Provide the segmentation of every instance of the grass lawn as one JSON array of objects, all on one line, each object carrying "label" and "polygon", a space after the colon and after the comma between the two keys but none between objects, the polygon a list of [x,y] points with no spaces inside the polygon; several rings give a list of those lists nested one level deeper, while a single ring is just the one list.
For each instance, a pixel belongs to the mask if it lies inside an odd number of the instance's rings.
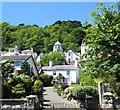
[{"label": "grass lawn", "polygon": [[73,84],[69,85],[69,87],[77,87],[81,85],[79,84]]}]

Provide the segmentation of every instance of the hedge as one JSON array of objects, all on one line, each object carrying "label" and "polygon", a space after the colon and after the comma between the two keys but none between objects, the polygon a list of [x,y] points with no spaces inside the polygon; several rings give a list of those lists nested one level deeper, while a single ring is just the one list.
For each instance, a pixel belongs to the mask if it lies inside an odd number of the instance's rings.
[{"label": "hedge", "polygon": [[97,89],[95,87],[91,86],[79,86],[75,88],[72,90],[72,96],[75,98],[85,98],[87,96],[91,96],[95,97],[98,93]]}]

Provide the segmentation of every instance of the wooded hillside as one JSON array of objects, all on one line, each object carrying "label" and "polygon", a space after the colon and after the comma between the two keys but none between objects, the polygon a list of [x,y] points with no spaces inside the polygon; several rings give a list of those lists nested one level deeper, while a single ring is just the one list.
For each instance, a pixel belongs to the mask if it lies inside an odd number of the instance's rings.
[{"label": "wooded hillside", "polygon": [[80,51],[80,48],[81,42],[85,35],[85,31],[83,30],[87,27],[82,27],[82,25],[80,21],[72,21],[68,20],[70,21],[57,21],[52,25],[47,26],[44,28],[40,27],[37,25],[30,25],[20,24],[17,26],[11,26],[9,23],[5,22],[4,22],[1,24],[0,25],[2,25],[2,50],[7,52],[8,48],[15,47],[16,44],[20,50],[28,49],[33,48],[35,52],[37,52],[38,55],[41,52],[46,53],[50,53],[48,52],[52,51],[54,43],[57,41],[60,41],[62,44],[64,51],[69,51],[67,50],[71,49],[74,51]]}]

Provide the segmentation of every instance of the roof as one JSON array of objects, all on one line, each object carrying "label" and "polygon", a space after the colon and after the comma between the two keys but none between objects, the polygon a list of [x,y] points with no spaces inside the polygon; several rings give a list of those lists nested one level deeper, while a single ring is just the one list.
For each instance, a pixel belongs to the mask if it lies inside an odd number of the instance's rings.
[{"label": "roof", "polygon": [[8,48],[11,49],[17,49],[15,48]]},{"label": "roof", "polygon": [[19,55],[17,56],[0,56],[0,60],[10,59],[17,60],[26,60],[30,58],[32,56],[30,55]]},{"label": "roof", "polygon": [[107,92],[103,93],[103,96],[110,95],[108,96],[112,96],[114,95],[110,92]]},{"label": "roof", "polygon": [[51,66],[53,67],[47,66],[43,66],[42,69],[43,71],[48,70],[48,71],[53,70],[76,70],[78,68],[74,65],[57,65],[55,66]]},{"label": "roof", "polygon": [[23,52],[30,52],[32,51],[28,49],[26,50],[20,51]]},{"label": "roof", "polygon": [[60,45],[62,44],[58,41],[54,44],[56,45]]}]

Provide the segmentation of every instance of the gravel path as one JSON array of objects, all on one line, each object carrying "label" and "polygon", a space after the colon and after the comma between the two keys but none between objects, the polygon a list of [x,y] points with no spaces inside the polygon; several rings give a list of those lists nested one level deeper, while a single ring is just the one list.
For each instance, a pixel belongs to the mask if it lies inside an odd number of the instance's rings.
[{"label": "gravel path", "polygon": [[58,95],[57,93],[53,91],[53,87],[44,87],[45,92],[44,90],[43,94],[44,98],[43,102],[44,108],[49,108],[54,106],[54,108],[77,108],[73,103],[65,99],[61,99],[63,98],[59,96]]}]

